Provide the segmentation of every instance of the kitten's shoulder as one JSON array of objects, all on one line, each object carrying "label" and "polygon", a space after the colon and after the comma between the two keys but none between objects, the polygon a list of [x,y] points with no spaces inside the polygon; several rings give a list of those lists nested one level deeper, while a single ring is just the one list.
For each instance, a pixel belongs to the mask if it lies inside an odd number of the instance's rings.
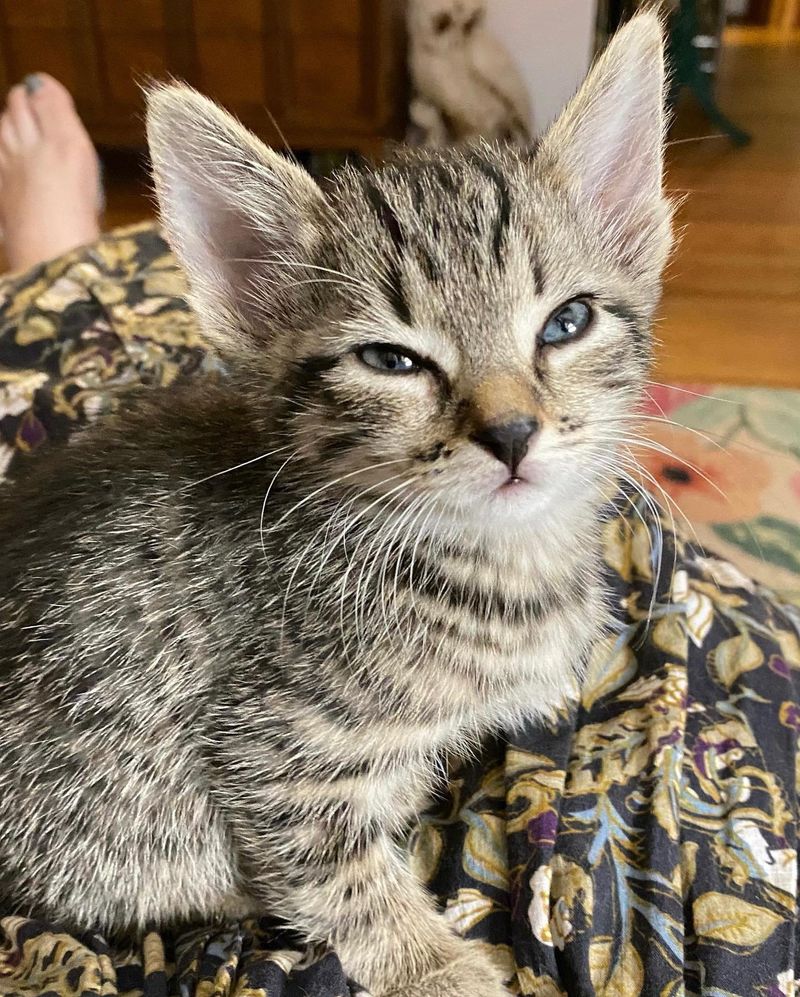
[{"label": "kitten's shoulder", "polygon": [[145,388],[132,391],[121,403],[118,411],[75,433],[66,443],[51,443],[46,451],[17,463],[14,477],[0,488],[0,536],[7,536],[58,514],[64,526],[76,516],[89,516],[94,505],[106,508],[157,493],[171,492],[257,454],[262,427],[260,417],[248,393],[214,377],[160,390]]}]

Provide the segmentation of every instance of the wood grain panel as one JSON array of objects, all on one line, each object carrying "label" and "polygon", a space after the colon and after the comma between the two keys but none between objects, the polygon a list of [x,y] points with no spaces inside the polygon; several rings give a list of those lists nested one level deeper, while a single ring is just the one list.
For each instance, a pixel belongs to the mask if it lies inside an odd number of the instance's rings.
[{"label": "wood grain panel", "polygon": [[3,18],[6,25],[12,29],[20,28],[25,29],[39,28],[43,29],[64,31],[70,28],[70,12],[67,0],[13,0],[3,0],[2,7]]},{"label": "wood grain panel", "polygon": [[404,89],[401,85],[404,41],[398,16],[395,0],[153,0],[0,0],[0,85],[40,68],[60,78],[70,89],[93,137],[99,143],[137,146],[143,142],[141,85],[149,79],[176,75],[215,97],[268,139],[276,139],[271,113],[292,144],[313,149],[350,148],[368,153],[377,150],[384,138],[398,138],[404,111]]},{"label": "wood grain panel", "polygon": [[197,60],[197,86],[204,92],[214,95],[221,103],[234,109],[250,103],[269,103],[268,92],[264,76],[263,43],[259,37],[242,39],[232,35],[198,35],[195,41]]},{"label": "wood grain panel", "polygon": [[354,37],[337,39],[337,44],[321,49],[318,37],[297,36],[293,41],[293,95],[294,105],[291,110],[292,117],[297,120],[311,120],[335,114],[349,118],[356,117],[362,109],[362,72],[358,39]]},{"label": "wood grain panel", "polygon": [[[316,0],[292,0],[288,5],[288,28],[294,34],[300,36],[320,36],[329,37],[357,35],[361,29],[361,8],[359,0],[325,0],[324,4]],[[372,3],[373,12],[377,16],[380,4]]]},{"label": "wood grain panel", "polygon": [[64,44],[64,35],[61,31],[36,28],[8,29],[4,47],[4,75],[6,79],[5,86],[10,86],[22,79],[28,73],[40,70],[47,72],[59,79],[74,93],[79,93],[84,88],[79,71],[70,48]]},{"label": "wood grain panel", "polygon": [[[142,108],[141,86],[151,79],[163,79],[174,71],[167,57],[166,44],[163,34],[149,33],[132,33],[126,34],[106,33],[100,39],[104,58],[109,99],[112,106],[116,105],[125,108]],[[174,75],[183,75],[176,65]]]},{"label": "wood grain panel", "polygon": [[108,2],[108,0],[95,0],[94,7],[96,23],[101,33],[108,34],[124,34],[130,32],[136,34],[147,32],[160,32],[165,28],[164,4],[163,0],[134,0],[134,2]]},{"label": "wood grain panel", "polygon": [[244,41],[247,34],[260,34],[264,29],[263,5],[261,0],[238,0],[224,5],[224,10],[221,10],[220,0],[194,0],[193,5],[195,28],[199,35],[239,36]]}]

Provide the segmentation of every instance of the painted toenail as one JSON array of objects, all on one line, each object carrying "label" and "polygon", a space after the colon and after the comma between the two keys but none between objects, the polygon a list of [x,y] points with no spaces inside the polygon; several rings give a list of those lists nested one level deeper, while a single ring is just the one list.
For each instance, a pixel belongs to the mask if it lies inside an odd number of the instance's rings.
[{"label": "painted toenail", "polygon": [[43,80],[41,76],[34,73],[26,76],[23,81],[27,93],[31,95],[43,86]]}]

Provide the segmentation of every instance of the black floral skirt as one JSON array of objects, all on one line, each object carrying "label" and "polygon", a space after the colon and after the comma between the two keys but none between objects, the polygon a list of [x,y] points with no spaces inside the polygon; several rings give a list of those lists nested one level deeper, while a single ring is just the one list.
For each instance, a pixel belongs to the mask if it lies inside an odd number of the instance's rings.
[{"label": "black floral skirt", "polygon": [[[732,566],[688,544],[628,496],[620,496],[605,525],[605,561],[614,610],[614,623],[595,655],[579,702],[548,726],[531,726],[486,743],[479,759],[456,770],[408,840],[411,861],[455,930],[484,944],[518,994],[680,997],[692,995],[795,995],[798,969],[798,757],[800,649],[798,611],[757,586]],[[94,245],[0,284],[0,473],[12,480],[83,424],[112,409],[123,392],[213,373],[215,362],[205,349],[183,297],[184,283],[157,228],[147,224],[107,236]],[[81,938],[0,910],[0,995],[147,994],[341,997],[358,989],[346,979],[335,953],[307,945],[267,920],[202,927],[174,939],[152,932],[116,950],[88,929]],[[649,553],[663,531],[661,571]]]}]

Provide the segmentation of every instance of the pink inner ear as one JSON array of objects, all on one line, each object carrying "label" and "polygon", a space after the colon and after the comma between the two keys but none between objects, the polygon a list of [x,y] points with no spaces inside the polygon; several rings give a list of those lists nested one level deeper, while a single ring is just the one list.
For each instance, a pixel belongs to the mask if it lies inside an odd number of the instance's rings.
[{"label": "pink inner ear", "polygon": [[583,201],[598,210],[599,234],[610,256],[635,273],[654,279],[660,273],[671,245],[669,204],[662,191],[664,107],[664,76],[658,20],[640,15],[617,34],[569,106],[542,141],[546,161]]},{"label": "pink inner ear", "polygon": [[625,216],[659,208],[662,167],[664,76],[661,27],[657,16],[649,13],[636,15],[613,38],[573,100],[544,139],[551,160],[581,195],[599,207],[616,226]]},{"label": "pink inner ear", "polygon": [[660,93],[652,78],[639,80],[635,77],[629,80],[619,79],[589,107],[593,113],[590,119],[579,124],[576,138],[584,143],[585,152],[579,182],[584,192],[610,216],[624,215],[650,198],[659,197],[662,170]]}]

